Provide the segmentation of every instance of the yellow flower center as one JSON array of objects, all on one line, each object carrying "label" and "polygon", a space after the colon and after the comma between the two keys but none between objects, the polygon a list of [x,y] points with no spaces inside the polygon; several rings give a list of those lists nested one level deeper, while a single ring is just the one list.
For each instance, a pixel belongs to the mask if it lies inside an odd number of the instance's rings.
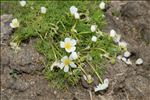
[{"label": "yellow flower center", "polygon": [[69,59],[65,59],[64,62],[65,65],[69,65],[71,62],[71,60]]},{"label": "yellow flower center", "polygon": [[72,43],[68,42],[66,43],[65,44],[65,48],[67,49],[71,49],[71,44]]}]

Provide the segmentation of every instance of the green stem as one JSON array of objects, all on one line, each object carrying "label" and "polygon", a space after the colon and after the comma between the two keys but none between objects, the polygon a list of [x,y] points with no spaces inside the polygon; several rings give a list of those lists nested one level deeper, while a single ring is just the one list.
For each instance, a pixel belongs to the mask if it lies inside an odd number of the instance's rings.
[{"label": "green stem", "polygon": [[56,61],[57,59],[57,57],[55,52],[54,49],[53,45],[51,44],[52,49],[55,59]]},{"label": "green stem", "polygon": [[92,69],[97,76],[101,83],[103,83],[103,82],[101,78],[93,66],[87,61],[86,61]]}]

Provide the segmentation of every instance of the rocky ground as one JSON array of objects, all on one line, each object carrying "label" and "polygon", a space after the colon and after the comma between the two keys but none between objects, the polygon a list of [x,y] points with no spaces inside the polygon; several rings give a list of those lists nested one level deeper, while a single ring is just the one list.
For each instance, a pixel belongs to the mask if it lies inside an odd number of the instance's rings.
[{"label": "rocky ground", "polygon": [[[9,14],[1,15],[1,85],[1,96],[2,100],[150,100],[150,43],[149,45],[150,39],[150,1],[140,1],[136,2],[124,1],[111,1],[106,10],[105,16],[106,16],[108,23],[108,27],[104,31],[108,32],[112,29],[114,29],[121,34],[123,39],[128,43],[128,47],[129,51],[133,53],[131,59],[134,65],[127,65],[119,60],[117,60],[115,65],[109,65],[108,63],[108,68],[105,77],[110,78],[110,85],[107,91],[101,93],[95,94],[92,92],[82,88],[81,85],[72,87],[67,90],[57,90],[50,87],[47,80],[44,77],[42,73],[44,66],[43,64],[44,60],[43,56],[38,53],[35,49],[34,46],[36,39],[31,39],[26,42],[21,44],[21,51],[16,54],[10,47],[9,43],[12,35],[15,30],[13,30],[8,26],[13,16]],[[143,65],[138,66],[133,62],[140,57],[144,60]]]}]

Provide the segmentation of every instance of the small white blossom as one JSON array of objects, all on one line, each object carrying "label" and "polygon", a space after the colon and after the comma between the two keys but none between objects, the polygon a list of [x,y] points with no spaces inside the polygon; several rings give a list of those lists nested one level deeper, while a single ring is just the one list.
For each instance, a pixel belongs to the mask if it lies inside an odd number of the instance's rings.
[{"label": "small white blossom", "polygon": [[97,41],[97,37],[96,36],[92,36],[92,39],[90,39],[94,42],[96,42]]},{"label": "small white blossom", "polygon": [[143,64],[143,59],[142,58],[138,58],[136,61],[136,65],[140,65]]},{"label": "small white blossom", "polygon": [[41,7],[41,13],[44,14],[45,14],[47,10],[46,7]]},{"label": "small white blossom", "polygon": [[15,20],[14,18],[10,24],[11,28],[15,28],[19,27],[19,21],[17,19],[16,17]]},{"label": "small white blossom", "polygon": [[76,52],[72,52],[70,56],[70,57],[72,60],[76,60],[78,57],[77,53]]},{"label": "small white blossom", "polygon": [[97,25],[91,25],[91,31],[94,32],[96,31],[97,27]]},{"label": "small white blossom", "polygon": [[73,15],[75,15],[75,12],[76,14],[78,10],[75,6],[71,6],[70,9],[70,13]]},{"label": "small white blossom", "polygon": [[115,37],[116,35],[116,31],[112,29],[110,32],[110,37]]},{"label": "small white blossom", "polygon": [[74,63],[70,57],[66,56],[64,56],[61,60],[61,64],[59,66],[62,68],[60,69],[64,68],[64,72],[68,72],[69,70],[69,66],[73,67],[71,68],[76,68],[77,67],[75,63]]},{"label": "small white blossom", "polygon": [[62,41],[60,42],[60,46],[61,48],[65,48],[66,51],[70,53],[70,52],[74,52],[76,49],[75,44],[76,46],[76,40],[74,39],[69,38],[65,38],[64,42]]},{"label": "small white blossom", "polygon": [[94,88],[94,90],[95,92],[107,89],[109,85],[109,80],[107,78],[105,79],[103,84],[100,84]]},{"label": "small white blossom", "polygon": [[125,51],[127,52],[124,52],[124,57],[128,58],[131,54],[129,51]]},{"label": "small white blossom", "polygon": [[80,17],[79,13],[75,13],[75,15],[74,13],[75,19],[80,19]]},{"label": "small white blossom", "polygon": [[26,1],[24,0],[20,1],[19,2],[20,4],[23,8],[26,4]]},{"label": "small white blossom", "polygon": [[103,9],[101,10],[105,9],[105,3],[102,1],[99,5],[100,9]]}]

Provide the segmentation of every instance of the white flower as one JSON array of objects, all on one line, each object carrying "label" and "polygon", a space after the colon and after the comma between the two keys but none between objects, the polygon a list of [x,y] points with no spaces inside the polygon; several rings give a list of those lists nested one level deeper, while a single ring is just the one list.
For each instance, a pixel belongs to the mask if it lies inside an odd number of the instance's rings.
[{"label": "white flower", "polygon": [[125,51],[127,52],[124,52],[124,57],[128,58],[131,54],[129,51]]},{"label": "white flower", "polygon": [[122,55],[118,55],[117,58],[119,60],[123,59],[122,58]]},{"label": "white flower", "polygon": [[18,44],[14,42],[10,42],[10,44],[11,48],[15,50],[15,52],[17,52],[22,49],[17,45]]},{"label": "white flower", "polygon": [[76,64],[73,63],[71,58],[67,56],[64,56],[61,60],[60,68],[62,68],[60,69],[64,68],[64,72],[68,72],[69,70],[69,66],[73,67],[71,68],[76,68],[77,67]]},{"label": "white flower", "polygon": [[26,1],[24,0],[23,0],[19,2],[22,7],[24,7],[26,5]]},{"label": "white flower", "polygon": [[127,43],[123,41],[121,42],[119,42],[118,45],[122,48],[127,48]]},{"label": "white flower", "polygon": [[11,28],[15,28],[19,27],[19,21],[17,19],[16,17],[15,20],[14,18],[10,24]]},{"label": "white flower", "polygon": [[94,42],[96,42],[97,41],[97,37],[96,36],[92,36],[92,39],[90,39]]},{"label": "white flower", "polygon": [[45,14],[47,10],[45,7],[41,7],[41,13]]},{"label": "white flower", "polygon": [[109,84],[109,80],[107,78],[105,79],[103,84],[100,84],[94,88],[94,90],[95,92],[107,89]]},{"label": "white flower", "polygon": [[72,60],[76,60],[78,57],[77,53],[76,52],[72,52],[70,56],[70,57]]},{"label": "white flower", "polygon": [[112,29],[110,32],[110,37],[115,37],[116,35],[116,31]]},{"label": "white flower", "polygon": [[103,9],[101,10],[105,9],[105,3],[102,1],[99,5],[100,9]]},{"label": "white flower", "polygon": [[80,19],[80,17],[79,13],[76,12],[74,15],[75,17],[75,19]]},{"label": "white flower", "polygon": [[76,14],[78,10],[75,6],[71,6],[70,9],[70,13],[73,15],[75,15],[75,12]]},{"label": "white flower", "polygon": [[76,49],[75,44],[76,46],[76,40],[74,39],[69,38],[65,38],[64,42],[61,41],[60,43],[60,47],[62,48],[66,48],[64,49],[68,52],[74,52]]},{"label": "white flower", "polygon": [[143,59],[139,58],[136,60],[136,65],[140,65],[143,64]]},{"label": "white flower", "polygon": [[91,31],[94,32],[96,31],[97,25],[91,25]]}]

